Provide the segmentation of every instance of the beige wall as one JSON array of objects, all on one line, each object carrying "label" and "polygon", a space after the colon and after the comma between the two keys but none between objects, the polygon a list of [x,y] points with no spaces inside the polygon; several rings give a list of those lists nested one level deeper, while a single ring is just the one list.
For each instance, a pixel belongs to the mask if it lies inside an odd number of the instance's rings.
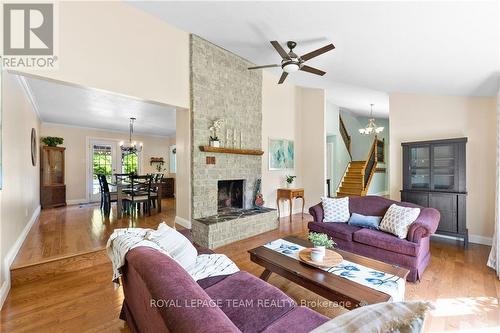
[{"label": "beige wall", "polygon": [[399,199],[402,186],[402,157],[401,142],[462,137],[468,137],[467,150],[467,226],[473,242],[475,236],[486,238],[492,237],[494,222],[496,127],[496,97],[488,97],[431,96],[394,93],[390,95],[390,163],[391,167],[390,180],[390,193],[392,198]]},{"label": "beige wall", "polygon": [[[120,140],[128,141],[128,133],[112,132],[94,129],[83,128],[53,124],[42,123],[41,128],[41,136],[58,136],[64,138],[64,143],[62,146],[66,147],[65,163],[66,179],[66,193],[68,204],[83,202],[87,201],[87,176],[89,168],[88,159],[88,140],[92,138],[116,140],[117,145]],[[166,163],[163,167],[168,170],[169,156],[169,146],[175,143],[175,138],[138,135],[134,135],[134,140],[143,142],[144,146],[141,156],[142,158],[142,173],[156,173],[154,166],[150,166],[149,161],[151,157],[163,157]],[[165,175],[169,176],[167,171],[164,171]]]},{"label": "beige wall", "polygon": [[[285,175],[297,175],[295,183],[296,187],[302,186],[303,182],[300,163],[301,157],[298,147],[301,141],[300,134],[300,111],[298,97],[298,88],[294,85],[286,82],[281,85],[277,85],[278,77],[264,71],[263,73],[262,94],[262,148],[264,152],[262,160],[262,193],[264,197],[266,207],[276,208],[276,196],[277,188],[286,186]],[[293,140],[295,145],[295,170],[269,170],[269,138],[280,139],[286,139]],[[284,202],[281,207],[284,216],[289,214],[289,207],[288,202]],[[301,200],[294,201],[295,211],[300,211]]]},{"label": "beige wall", "polygon": [[325,91],[321,89],[300,88],[299,94],[300,98],[300,107],[302,116],[300,122],[301,143],[299,147],[301,157],[300,161],[302,170],[303,186],[305,190],[306,204],[306,210],[320,201],[321,196],[324,196],[326,191],[326,126],[325,122],[326,110],[326,102]]},{"label": "beige wall", "polygon": [[190,229],[191,209],[191,129],[190,112],[187,110],[177,109],[176,120],[176,164],[176,215],[180,218],[177,222]]},{"label": "beige wall", "polygon": [[[266,207],[276,208],[276,192],[278,187],[286,187],[285,175],[297,175],[294,187],[304,187],[306,200],[306,211],[309,206],[316,204],[324,193],[324,185],[326,181],[325,148],[326,129],[321,130],[325,123],[325,99],[323,90],[302,88],[289,83],[277,84],[279,78],[267,72],[263,72],[262,99],[262,147],[264,151],[262,162],[262,193],[264,197]],[[269,138],[280,138],[294,140],[295,148],[295,170],[269,170],[269,153],[268,146]],[[283,216],[289,215],[289,206],[287,202],[282,202],[281,207]],[[301,210],[301,200],[294,200],[294,213]]]},{"label": "beige wall", "polygon": [[17,76],[3,71],[2,104],[2,150],[3,184],[1,192],[0,226],[1,260],[3,275],[0,282],[4,282],[8,277],[8,269],[20,244],[18,240],[26,227],[39,208],[39,162],[33,167],[31,160],[31,131],[34,127],[39,134],[39,120],[31,105]]},{"label": "beige wall", "polygon": [[171,26],[153,16],[120,1],[97,2],[93,1],[81,2],[66,1],[59,3],[59,69],[55,71],[46,71],[35,73],[41,76],[76,84],[105,90],[185,108],[189,108],[189,34]]}]

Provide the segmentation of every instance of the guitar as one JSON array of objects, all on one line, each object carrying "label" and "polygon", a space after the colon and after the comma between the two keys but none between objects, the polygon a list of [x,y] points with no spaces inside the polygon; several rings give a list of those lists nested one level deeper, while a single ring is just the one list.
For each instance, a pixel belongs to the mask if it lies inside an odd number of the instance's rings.
[{"label": "guitar", "polygon": [[264,205],[264,201],[263,196],[261,192],[261,179],[257,179],[256,184],[255,191],[255,195],[254,206],[257,207],[261,207]]}]

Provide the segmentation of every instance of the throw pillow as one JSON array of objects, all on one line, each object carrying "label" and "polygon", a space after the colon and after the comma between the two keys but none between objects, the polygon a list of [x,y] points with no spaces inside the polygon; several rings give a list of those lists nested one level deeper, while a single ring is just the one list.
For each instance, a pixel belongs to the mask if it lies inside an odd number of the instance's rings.
[{"label": "throw pillow", "polygon": [[163,223],[161,223],[156,230],[152,230],[145,238],[157,244],[162,248],[185,269],[195,263],[198,254],[196,249],[190,241],[186,237],[176,230]]},{"label": "throw pillow", "polygon": [[334,198],[322,197],[321,199],[324,212],[323,222],[346,222],[350,219],[349,206],[349,197],[339,198]]},{"label": "throw pillow", "polygon": [[410,301],[408,302],[395,302],[379,303],[361,307],[338,316],[332,319],[313,330],[311,333],[333,333],[378,332],[408,333],[412,332],[417,333],[422,331],[425,315],[427,311],[434,308],[431,302],[417,301]]},{"label": "throw pillow", "polygon": [[348,224],[365,228],[373,229],[377,230],[379,229],[379,225],[382,219],[382,217],[376,216],[367,216],[355,213],[353,213],[350,218],[348,222]]},{"label": "throw pillow", "polygon": [[395,235],[402,239],[407,237],[408,230],[411,223],[412,223],[416,220],[420,213],[420,208],[403,207],[395,204],[392,204],[387,211],[384,216],[380,224],[379,229]]}]

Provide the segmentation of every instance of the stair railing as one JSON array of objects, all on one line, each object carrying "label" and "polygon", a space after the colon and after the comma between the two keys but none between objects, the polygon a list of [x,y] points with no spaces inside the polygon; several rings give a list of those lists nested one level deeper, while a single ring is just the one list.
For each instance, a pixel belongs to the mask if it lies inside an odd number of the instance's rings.
[{"label": "stair railing", "polygon": [[351,137],[348,133],[347,129],[339,113],[339,130],[347,150],[351,160],[352,160],[351,149]]},{"label": "stair railing", "polygon": [[372,144],[362,172],[363,172],[363,180],[362,184],[363,188],[363,191],[367,191],[372,178],[377,166],[378,152],[379,141],[376,135]]}]

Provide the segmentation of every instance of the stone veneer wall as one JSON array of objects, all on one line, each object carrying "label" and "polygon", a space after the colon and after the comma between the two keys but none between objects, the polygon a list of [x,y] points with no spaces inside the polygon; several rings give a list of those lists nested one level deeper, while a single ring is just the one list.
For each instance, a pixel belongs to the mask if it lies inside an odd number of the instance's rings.
[{"label": "stone veneer wall", "polygon": [[[224,118],[226,123],[219,136],[225,146],[226,128],[237,129],[237,138],[243,132],[243,143],[242,148],[255,149],[261,149],[262,117],[262,71],[250,71],[246,68],[253,64],[228,51],[221,48],[195,35],[191,35],[190,41],[191,91],[192,147],[192,219],[210,216],[217,214],[217,181],[225,179],[246,179],[245,202],[245,208],[251,208],[256,180],[261,177],[261,156],[204,153],[199,150],[199,146],[208,145],[210,133],[209,128],[215,119]],[[206,165],[206,156],[216,156],[216,165]]]}]

